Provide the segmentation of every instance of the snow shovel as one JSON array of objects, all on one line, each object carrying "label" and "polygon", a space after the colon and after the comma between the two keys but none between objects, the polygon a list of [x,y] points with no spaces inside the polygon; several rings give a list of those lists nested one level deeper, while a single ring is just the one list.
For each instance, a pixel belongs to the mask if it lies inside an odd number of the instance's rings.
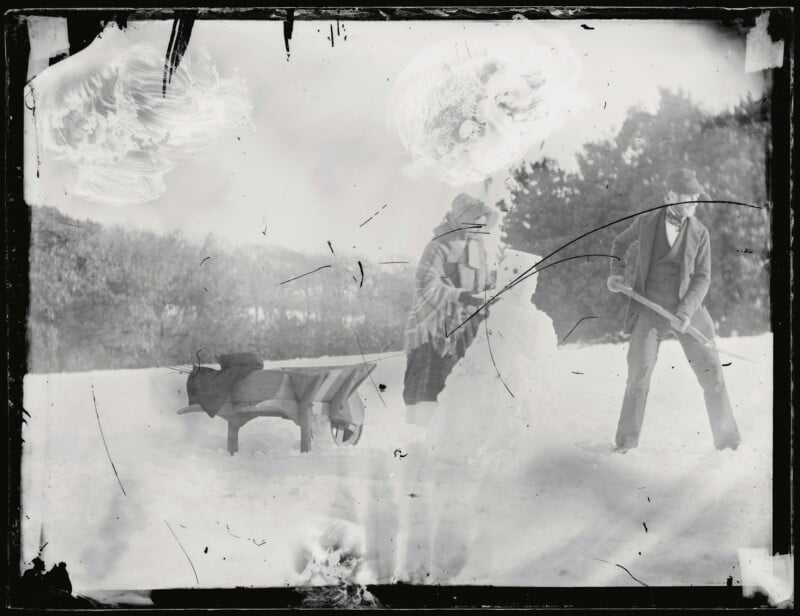
[{"label": "snow shovel", "polygon": [[[619,284],[615,286],[620,292],[650,309],[670,321],[676,318],[671,312],[640,294],[630,287],[623,284]],[[696,328],[690,325],[686,333],[708,348],[722,354],[752,363],[757,363],[750,359],[718,348]]]}]

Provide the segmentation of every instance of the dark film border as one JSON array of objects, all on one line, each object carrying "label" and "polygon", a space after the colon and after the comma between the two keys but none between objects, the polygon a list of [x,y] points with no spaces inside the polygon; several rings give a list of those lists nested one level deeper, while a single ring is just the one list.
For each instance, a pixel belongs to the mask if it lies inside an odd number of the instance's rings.
[{"label": "dark film border", "polygon": [[[343,8],[212,7],[179,9],[142,4],[137,8],[54,9],[30,6],[6,12],[3,19],[6,50],[5,143],[6,199],[3,228],[7,326],[2,333],[7,344],[8,456],[9,505],[8,512],[8,575],[5,586],[6,606],[25,608],[31,604],[20,593],[20,499],[23,409],[22,380],[27,370],[26,328],[29,298],[29,250],[31,215],[23,194],[23,95],[30,49],[25,18],[30,15],[62,16],[68,18],[70,55],[87,46],[110,20],[124,27],[129,20],[170,19],[189,14],[197,19],[296,20],[342,19],[367,21],[554,19],[677,19],[708,20],[742,33],[755,24],[755,17],[766,9],[629,7],[387,7]],[[792,8],[770,9],[770,30],[785,41],[782,67],[773,69],[770,99],[771,142],[767,144],[767,191],[771,212],[770,302],[773,339],[773,554],[794,553],[795,533],[792,455],[797,430],[792,417],[797,396],[792,387],[793,332],[798,313],[793,297],[792,276],[800,262],[790,247],[800,233],[791,227],[791,212],[798,190],[791,182],[791,160],[796,151],[790,135],[794,53],[794,34],[797,24]],[[433,587],[402,585],[368,587],[384,608],[424,608],[536,607],[541,608],[754,608],[767,606],[766,597],[743,598],[741,587],[556,588],[462,587]],[[156,609],[183,608],[198,612],[213,608],[256,609],[301,607],[308,590],[283,588],[253,589],[154,590],[150,595]],[[73,605],[51,607],[103,608],[101,604],[80,602]]]}]

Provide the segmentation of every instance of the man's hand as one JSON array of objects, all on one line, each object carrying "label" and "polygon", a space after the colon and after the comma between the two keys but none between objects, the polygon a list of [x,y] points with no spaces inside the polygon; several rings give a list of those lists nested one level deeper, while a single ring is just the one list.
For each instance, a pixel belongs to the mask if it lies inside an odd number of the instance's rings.
[{"label": "man's hand", "polygon": [[676,315],[670,322],[671,326],[680,333],[686,333],[690,325],[690,318],[685,315]]},{"label": "man's hand", "polygon": [[615,293],[620,292],[620,287],[624,286],[624,277],[619,275],[611,275],[607,280],[607,286],[610,291]]}]

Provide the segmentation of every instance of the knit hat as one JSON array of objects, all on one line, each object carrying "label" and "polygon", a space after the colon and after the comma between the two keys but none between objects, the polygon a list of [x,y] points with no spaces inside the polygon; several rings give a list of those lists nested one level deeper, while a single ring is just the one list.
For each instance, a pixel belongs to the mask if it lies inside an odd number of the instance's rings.
[{"label": "knit hat", "polygon": [[487,205],[481,200],[465,193],[461,193],[453,199],[451,208],[442,221],[433,231],[438,236],[457,230],[468,229],[483,215],[487,216],[486,228],[490,229],[496,224],[499,218],[499,212],[494,208]]}]

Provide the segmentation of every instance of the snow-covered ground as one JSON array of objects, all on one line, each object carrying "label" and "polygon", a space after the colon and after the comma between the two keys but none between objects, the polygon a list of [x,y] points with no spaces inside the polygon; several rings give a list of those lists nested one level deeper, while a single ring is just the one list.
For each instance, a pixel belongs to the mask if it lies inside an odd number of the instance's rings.
[{"label": "snow-covered ground", "polygon": [[[77,594],[99,589],[190,587],[273,586],[329,581],[352,573],[354,563],[362,563],[352,581],[387,582],[403,567],[408,502],[424,512],[429,490],[416,479],[426,429],[406,424],[401,395],[405,358],[382,355],[373,380],[386,386],[381,399],[369,379],[358,390],[366,406],[365,432],[358,446],[299,454],[299,429],[289,420],[258,418],[241,429],[239,453],[227,454],[225,421],[202,413],[179,416],[174,411],[186,405],[185,376],[166,368],[26,376],[24,406],[31,415],[24,430],[22,543],[24,569],[37,552],[43,528],[46,564],[65,560]],[[772,424],[772,336],[720,339],[719,346],[757,361],[754,365],[735,359],[724,370],[743,442],[737,452],[714,450],[700,389],[676,341],[664,342],[655,372],[639,448],[622,455],[610,453],[625,381],[625,345],[567,346],[560,349],[569,368],[530,378],[547,378],[557,384],[556,410],[541,415],[566,427],[528,456],[520,479],[512,483],[482,483],[473,492],[471,507],[448,512],[455,530],[461,519],[473,534],[462,547],[463,560],[447,583],[540,586],[638,585],[634,577],[649,585],[722,585],[729,576],[740,585],[737,548],[769,546],[771,533]],[[321,363],[360,363],[358,357],[280,362],[281,366]],[[95,412],[93,391],[107,445],[125,492],[121,489],[105,451]],[[464,541],[464,533],[452,532],[452,542]],[[344,548],[353,559],[340,558]]]}]

